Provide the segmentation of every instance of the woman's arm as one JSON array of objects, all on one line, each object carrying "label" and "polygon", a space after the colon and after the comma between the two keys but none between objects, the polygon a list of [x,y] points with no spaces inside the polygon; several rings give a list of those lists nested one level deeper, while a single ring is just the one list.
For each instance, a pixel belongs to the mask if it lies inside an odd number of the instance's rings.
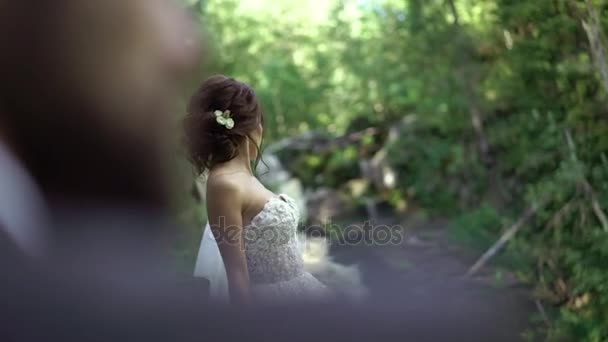
[{"label": "woman's arm", "polygon": [[210,226],[218,243],[219,249],[225,264],[228,281],[231,303],[245,304],[250,302],[249,289],[249,278],[243,242],[242,208],[243,198],[240,188],[236,185],[227,181],[218,180],[212,184],[209,184],[207,190],[208,194],[207,198],[212,200],[207,203],[208,215]]}]

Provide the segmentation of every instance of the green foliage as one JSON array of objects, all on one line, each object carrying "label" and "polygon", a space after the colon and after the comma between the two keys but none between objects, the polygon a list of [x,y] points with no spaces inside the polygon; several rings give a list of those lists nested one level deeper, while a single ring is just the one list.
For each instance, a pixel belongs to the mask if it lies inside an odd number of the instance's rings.
[{"label": "green foliage", "polygon": [[[397,188],[386,195],[391,203],[413,203],[434,215],[453,215],[455,237],[487,246],[530,205],[542,203],[538,213],[508,246],[507,254],[517,256],[516,262],[507,262],[523,280],[529,281],[548,308],[552,324],[542,334],[550,340],[608,341],[608,237],[593,206],[608,211],[608,95],[601,86],[582,21],[588,19],[587,4],[582,0],[521,1],[511,0],[487,0],[267,1],[257,7],[233,0],[189,1],[200,10],[216,54],[211,68],[252,83],[266,108],[266,130],[271,141],[313,130],[336,136],[375,127],[385,130],[399,125],[399,137],[389,142],[389,160],[397,172]],[[351,146],[319,153],[287,151],[282,158],[307,187],[327,186],[338,188],[360,175],[359,162],[386,143],[386,133],[364,138]],[[608,27],[608,4],[603,0],[588,1],[599,13],[604,37]]]},{"label": "green foliage", "polygon": [[390,145],[390,156],[392,163],[400,172],[398,182],[399,188],[405,190],[405,194],[410,197],[415,198],[418,204],[436,214],[453,214],[459,210],[463,201],[474,201],[478,204],[479,196],[479,189],[483,184],[484,171],[477,160],[474,154],[467,153],[466,146],[454,141],[454,136],[449,133],[443,133],[431,124],[424,127],[415,126],[405,130],[401,138]]},{"label": "green foliage", "polygon": [[196,196],[201,196],[197,191],[194,184],[194,171],[191,165],[187,161],[186,156],[178,153],[174,164],[178,170],[174,173],[180,176],[173,180],[173,185],[175,197],[173,201],[177,214],[175,219],[182,229],[177,232],[174,247],[171,252],[177,261],[177,270],[186,274],[191,274],[193,269],[202,233],[202,226],[206,219],[206,215],[203,204],[196,200]]},{"label": "green foliage", "polygon": [[451,238],[461,242],[474,248],[481,251],[486,249],[492,245],[496,239],[496,235],[499,234],[504,224],[504,217],[492,206],[486,204],[474,210],[462,214],[454,219],[450,228],[450,234]]}]

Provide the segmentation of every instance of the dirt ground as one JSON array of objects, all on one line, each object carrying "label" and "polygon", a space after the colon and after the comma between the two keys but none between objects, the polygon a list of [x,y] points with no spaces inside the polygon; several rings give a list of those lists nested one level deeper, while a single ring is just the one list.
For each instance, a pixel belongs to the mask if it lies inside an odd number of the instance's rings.
[{"label": "dirt ground", "polygon": [[[494,272],[490,267],[475,278],[467,278],[463,276],[468,268],[475,259],[475,255],[467,252],[447,240],[445,222],[435,222],[426,226],[421,225],[407,232],[402,243],[395,245],[358,244],[345,246],[335,243],[331,245],[329,254],[332,261],[346,266],[357,267],[361,282],[368,292],[367,299],[403,317],[403,324],[420,324],[420,317],[430,320],[424,324],[436,324],[436,329],[447,329],[451,332],[449,341],[522,341],[522,332],[531,327],[530,321],[531,315],[535,313],[535,307],[528,290],[513,279],[507,277],[500,281],[493,276]],[[407,335],[403,341],[408,341]]]}]

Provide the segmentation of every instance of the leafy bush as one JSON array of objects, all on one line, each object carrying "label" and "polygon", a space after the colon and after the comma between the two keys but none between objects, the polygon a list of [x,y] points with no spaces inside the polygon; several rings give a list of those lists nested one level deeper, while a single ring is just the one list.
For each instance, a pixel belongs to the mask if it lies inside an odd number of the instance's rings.
[{"label": "leafy bush", "polygon": [[450,237],[455,240],[479,250],[485,250],[495,242],[497,236],[500,232],[505,222],[504,217],[492,206],[486,204],[474,210],[462,214],[453,219],[450,229]]}]

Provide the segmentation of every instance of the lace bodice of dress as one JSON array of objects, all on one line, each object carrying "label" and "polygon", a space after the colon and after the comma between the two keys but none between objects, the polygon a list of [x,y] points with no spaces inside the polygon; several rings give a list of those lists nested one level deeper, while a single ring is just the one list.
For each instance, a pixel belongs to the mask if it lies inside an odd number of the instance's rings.
[{"label": "lace bodice of dress", "polygon": [[280,195],[271,198],[262,209],[244,229],[244,243],[250,279],[252,283],[262,284],[288,281],[302,275],[304,271],[303,260],[298,245],[296,231],[299,219],[299,211],[294,200],[284,195]]}]

